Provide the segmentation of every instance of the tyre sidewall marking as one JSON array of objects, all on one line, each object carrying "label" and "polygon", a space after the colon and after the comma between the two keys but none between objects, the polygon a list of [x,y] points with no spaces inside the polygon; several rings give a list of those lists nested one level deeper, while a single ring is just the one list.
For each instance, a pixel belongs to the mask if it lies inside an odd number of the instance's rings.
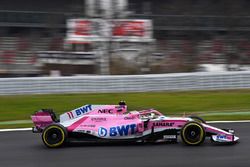
[{"label": "tyre sidewall marking", "polygon": [[[45,130],[42,136],[43,138],[43,140],[47,146],[51,147],[55,147],[59,146],[64,142],[65,138],[65,134],[62,128],[58,126],[51,126],[46,129]],[[50,144],[47,142],[45,137],[48,130],[52,129],[53,128],[60,130],[60,131],[62,134],[62,140],[59,142],[54,144]]]},{"label": "tyre sidewall marking", "polygon": [[[184,140],[187,144],[194,145],[195,145],[201,142],[204,136],[204,130],[201,125],[200,125],[197,123],[188,123],[190,124],[186,124],[188,125],[184,127],[182,131],[182,135]],[[191,126],[192,125],[199,127],[201,131],[200,137],[199,141],[195,142],[196,143],[192,143],[188,141],[187,141],[186,137],[184,133],[187,127]]]}]

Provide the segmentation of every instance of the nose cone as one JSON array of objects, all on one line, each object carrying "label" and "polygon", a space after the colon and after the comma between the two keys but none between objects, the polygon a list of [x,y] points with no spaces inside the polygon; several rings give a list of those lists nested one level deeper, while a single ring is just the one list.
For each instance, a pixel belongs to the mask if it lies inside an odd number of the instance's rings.
[{"label": "nose cone", "polygon": [[236,143],[239,139],[239,137],[235,136],[234,135],[234,140]]}]

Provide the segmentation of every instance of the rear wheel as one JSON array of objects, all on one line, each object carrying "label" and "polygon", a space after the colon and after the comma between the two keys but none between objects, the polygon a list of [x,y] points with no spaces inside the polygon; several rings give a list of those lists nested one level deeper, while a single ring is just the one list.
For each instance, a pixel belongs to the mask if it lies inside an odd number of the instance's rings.
[{"label": "rear wheel", "polygon": [[205,135],[205,131],[203,127],[200,123],[196,122],[189,122],[185,125],[184,126],[181,131],[181,137],[183,142],[188,145],[193,145],[193,146],[202,144],[204,142],[206,134]]},{"label": "rear wheel", "polygon": [[42,139],[44,143],[47,147],[52,148],[60,147],[64,145],[67,137],[67,133],[66,129],[62,126],[57,124],[52,124],[45,128],[42,134]]}]

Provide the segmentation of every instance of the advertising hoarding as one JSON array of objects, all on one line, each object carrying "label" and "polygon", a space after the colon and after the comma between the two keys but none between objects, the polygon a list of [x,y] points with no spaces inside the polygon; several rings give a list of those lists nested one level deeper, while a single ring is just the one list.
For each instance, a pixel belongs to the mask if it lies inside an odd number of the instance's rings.
[{"label": "advertising hoarding", "polygon": [[153,40],[152,37],[152,21],[150,20],[146,20],[124,19],[107,20],[101,19],[69,19],[67,23],[67,32],[66,41],[84,42],[111,41],[137,42],[149,42]]}]

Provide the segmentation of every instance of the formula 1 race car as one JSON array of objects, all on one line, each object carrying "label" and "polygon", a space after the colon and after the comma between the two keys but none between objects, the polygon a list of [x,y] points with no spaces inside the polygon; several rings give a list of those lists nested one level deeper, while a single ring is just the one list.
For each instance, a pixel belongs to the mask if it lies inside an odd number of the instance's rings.
[{"label": "formula 1 race car", "polygon": [[60,119],[58,120],[53,110],[45,109],[38,111],[33,115],[31,116],[34,126],[32,131],[35,133],[42,133],[42,140],[46,146],[52,148],[59,147],[68,142],[76,140],[91,142],[91,141],[98,142],[132,141],[133,142],[177,142],[179,134],[182,140],[185,144],[194,146],[202,144],[206,137],[210,137],[213,142],[220,143],[235,143],[240,139],[235,136],[233,130],[225,130],[217,128],[207,124],[203,119],[194,116],[188,117],[171,117],[165,116],[158,111],[153,109],[138,111],[131,111],[127,113],[127,107],[125,102],[120,102],[119,105],[96,105],[88,104],[60,115]]}]

